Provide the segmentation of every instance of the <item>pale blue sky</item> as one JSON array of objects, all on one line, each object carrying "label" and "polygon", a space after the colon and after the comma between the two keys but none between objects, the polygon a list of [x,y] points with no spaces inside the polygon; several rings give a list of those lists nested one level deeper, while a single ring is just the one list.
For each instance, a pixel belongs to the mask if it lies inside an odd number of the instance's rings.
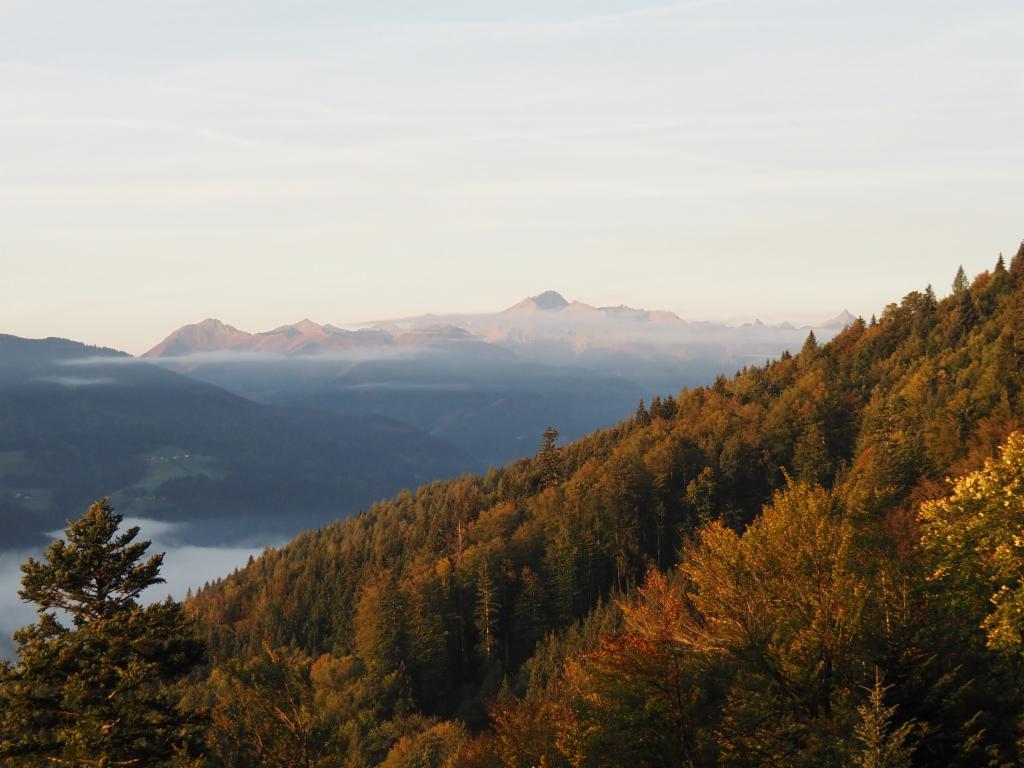
[{"label": "pale blue sky", "polygon": [[474,311],[498,308],[550,287],[589,303],[625,303],[673,310],[688,318],[820,319],[843,308],[865,315],[930,281],[944,292],[958,264],[979,272],[1024,238],[1024,4],[1014,1],[693,0],[661,4],[607,0],[534,0],[511,3],[269,0],[0,0],[0,333],[68,336],[140,352],[178,325],[212,315],[252,331],[307,317],[336,324],[429,311]]}]

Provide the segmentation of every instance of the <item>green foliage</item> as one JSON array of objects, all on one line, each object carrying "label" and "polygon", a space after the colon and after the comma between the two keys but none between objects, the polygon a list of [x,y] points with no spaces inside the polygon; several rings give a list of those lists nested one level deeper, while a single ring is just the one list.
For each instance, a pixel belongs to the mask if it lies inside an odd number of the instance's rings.
[{"label": "green foliage", "polygon": [[[219,664],[259,656],[264,637],[314,658],[348,659],[356,670],[337,696],[384,703],[348,711],[337,727],[352,735],[350,765],[368,765],[441,720],[462,723],[473,735],[459,765],[602,765],[617,763],[696,765],[849,765],[859,758],[876,667],[891,684],[873,722],[890,736],[906,721],[921,724],[911,763],[970,766],[1018,759],[1017,726],[1023,701],[1021,653],[1004,653],[995,615],[1003,605],[1009,618],[1019,584],[985,547],[920,546],[915,516],[921,501],[941,495],[943,478],[975,470],[1024,419],[1020,377],[1024,364],[1024,247],[1004,273],[984,274],[941,300],[929,289],[912,292],[869,324],[856,320],[826,345],[810,339],[801,352],[644,406],[615,427],[502,468],[401,494],[353,519],[304,535],[193,598]],[[948,576],[931,579],[946,557],[962,563],[963,584]]]},{"label": "green foliage", "polygon": [[[64,539],[53,542],[42,561],[30,559],[24,564],[21,597],[38,605],[39,621],[15,633],[19,663],[0,667],[0,755],[12,765],[64,764],[81,765],[187,765],[200,735],[201,718],[181,712],[173,685],[184,678],[202,659],[203,647],[180,606],[170,600],[143,607],[137,601],[146,588],[160,582],[161,554],[143,561],[149,542],[137,542],[138,527],[118,532],[122,518],[104,500],[94,503],[81,518],[69,522]],[[71,627],[62,624],[61,613],[71,617]]]},{"label": "green foliage", "polygon": [[404,737],[398,741],[381,764],[381,768],[451,768],[456,765],[456,759],[467,749],[469,742],[469,736],[463,727],[457,723],[441,722],[413,736]]},{"label": "green foliage", "polygon": [[898,707],[885,705],[885,693],[892,687],[883,685],[880,673],[876,671],[875,683],[869,690],[869,699],[857,708],[859,721],[855,727],[855,735],[860,748],[853,756],[853,763],[860,768],[910,768],[912,764],[913,743],[916,727],[913,721],[895,725],[893,721]]},{"label": "green foliage", "polygon": [[963,293],[968,289],[968,282],[962,264],[958,269],[952,285],[952,291],[955,296]]},{"label": "green foliage", "polygon": [[537,459],[540,465],[544,486],[549,487],[557,486],[562,479],[563,473],[562,461],[556,444],[560,433],[552,426],[548,426],[544,431],[540,450]]},{"label": "green foliage", "polygon": [[842,716],[852,684],[859,676],[870,626],[864,610],[877,599],[872,593],[872,555],[858,543],[850,517],[824,489],[800,483],[776,494],[772,502],[741,536],[717,522],[704,528],[681,566],[689,581],[692,610],[680,616],[677,631],[681,645],[690,652],[733,670],[719,728],[725,755],[744,764],[830,765],[841,755]]},{"label": "green foliage", "polygon": [[1018,654],[1024,652],[1024,434],[1014,433],[1008,439],[997,458],[986,461],[984,467],[957,480],[949,497],[924,504],[921,509],[922,543],[934,563],[932,578],[940,582],[957,603],[958,612],[965,616],[976,617],[986,631],[989,645],[996,650]]}]

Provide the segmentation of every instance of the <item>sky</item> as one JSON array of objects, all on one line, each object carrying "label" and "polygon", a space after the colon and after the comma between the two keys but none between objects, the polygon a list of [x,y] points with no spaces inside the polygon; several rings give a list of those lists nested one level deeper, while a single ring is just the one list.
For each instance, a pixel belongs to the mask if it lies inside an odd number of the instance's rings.
[{"label": "sky", "polygon": [[549,288],[586,302],[670,309],[689,319],[821,320],[845,308],[866,316],[929,282],[945,293],[959,263],[974,274],[1015,253],[1024,232],[1024,45],[1024,5],[1018,1],[687,0],[663,3],[616,0],[431,1],[252,0],[0,0],[0,332],[32,337],[58,335],[141,353],[180,325],[213,316],[252,332],[307,318],[339,325],[421,313],[496,310]]}]

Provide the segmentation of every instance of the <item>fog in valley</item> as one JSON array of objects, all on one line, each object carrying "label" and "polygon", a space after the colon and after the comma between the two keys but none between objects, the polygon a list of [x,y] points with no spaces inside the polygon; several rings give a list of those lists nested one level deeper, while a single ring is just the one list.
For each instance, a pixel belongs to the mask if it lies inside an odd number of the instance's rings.
[{"label": "fog in valley", "polygon": [[[144,601],[157,601],[169,596],[181,600],[190,589],[194,590],[223,577],[246,563],[251,556],[258,556],[267,546],[279,546],[285,542],[280,539],[263,541],[243,540],[232,546],[205,546],[183,543],[183,538],[188,538],[183,526],[156,520],[124,518],[121,529],[133,526],[140,526],[139,540],[149,540],[153,543],[146,554],[165,553],[161,574],[166,583],[149,588],[143,595]],[[0,549],[0,658],[12,658],[14,654],[13,631],[36,620],[36,606],[23,602],[17,595],[22,577],[21,566],[29,557],[41,558],[45,548],[21,548],[17,549]],[[63,531],[53,532],[54,536],[63,536]]]}]

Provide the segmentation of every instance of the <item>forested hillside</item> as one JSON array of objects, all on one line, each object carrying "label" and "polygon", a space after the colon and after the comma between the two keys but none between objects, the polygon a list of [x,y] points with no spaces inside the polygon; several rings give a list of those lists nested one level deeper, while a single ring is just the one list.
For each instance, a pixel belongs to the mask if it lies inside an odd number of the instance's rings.
[{"label": "forested hillside", "polygon": [[[982,583],[958,553],[984,549],[975,533],[934,533],[944,507],[921,503],[950,493],[945,479],[979,469],[1024,418],[1024,245],[1007,268],[1002,260],[971,283],[958,273],[951,294],[939,299],[930,287],[887,307],[878,319],[855,321],[826,346],[809,337],[800,352],[655,402],[616,426],[559,449],[549,434],[535,459],[403,494],[352,519],[306,534],[193,597],[188,606],[202,620],[214,655],[211,676],[193,689],[193,704],[210,707],[217,725],[210,736],[226,765],[265,765],[306,743],[316,765],[960,765],[1017,765],[1022,680],[1019,625],[986,618],[994,586],[1016,583],[1012,568]],[[282,728],[271,709],[286,700],[301,727]],[[1016,608],[1005,599],[1003,620]]]}]

